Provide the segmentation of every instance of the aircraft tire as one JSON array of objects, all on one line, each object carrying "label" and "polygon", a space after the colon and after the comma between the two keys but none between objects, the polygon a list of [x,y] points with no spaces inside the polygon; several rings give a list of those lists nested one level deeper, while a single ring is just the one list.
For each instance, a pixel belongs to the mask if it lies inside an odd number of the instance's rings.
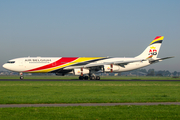
[{"label": "aircraft tire", "polygon": [[84,79],[87,80],[88,80],[88,76],[85,76]]},{"label": "aircraft tire", "polygon": [[79,80],[83,80],[84,77],[83,76],[79,76]]},{"label": "aircraft tire", "polygon": [[20,80],[23,80],[25,78],[22,76],[20,76]]},{"label": "aircraft tire", "polygon": [[95,80],[95,76],[91,76],[90,79],[91,80]]},{"label": "aircraft tire", "polygon": [[100,80],[100,76],[96,76],[96,80]]}]

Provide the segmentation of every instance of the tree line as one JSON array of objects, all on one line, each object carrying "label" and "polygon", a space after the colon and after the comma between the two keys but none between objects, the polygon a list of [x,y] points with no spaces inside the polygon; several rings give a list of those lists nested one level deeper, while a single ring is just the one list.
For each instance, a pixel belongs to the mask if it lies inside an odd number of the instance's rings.
[{"label": "tree line", "polygon": [[180,72],[174,71],[175,72],[171,72],[167,70],[162,70],[156,71],[153,69],[145,70],[147,69],[139,69],[136,71],[142,72],[148,74],[145,76],[180,76]]}]

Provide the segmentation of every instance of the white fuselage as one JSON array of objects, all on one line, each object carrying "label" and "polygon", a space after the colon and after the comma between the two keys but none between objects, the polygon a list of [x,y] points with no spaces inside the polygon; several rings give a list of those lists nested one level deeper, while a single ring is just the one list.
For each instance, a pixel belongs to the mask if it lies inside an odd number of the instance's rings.
[{"label": "white fuselage", "polygon": [[[59,57],[24,57],[26,58],[21,58],[13,59],[4,64],[3,67],[9,70],[19,72],[24,72],[41,73],[45,73],[55,71],[59,69],[61,69],[68,70],[77,68],[78,64],[81,63],[87,63],[83,66],[85,66],[93,64],[104,64],[112,62],[120,61],[124,62],[126,61],[139,60],[136,58],[122,58],[118,57],[114,58],[106,58],[97,60],[97,58],[79,57],[73,59],[68,62],[65,60],[66,61],[59,61],[60,60],[62,59],[62,57],[58,58]],[[128,71],[136,69],[150,65],[151,64],[147,61],[140,61],[136,62],[130,63],[124,65],[122,64],[113,65],[113,72],[119,72]],[[94,61],[88,62],[91,60],[96,60],[93,62]],[[108,67],[106,68],[109,69]],[[105,70],[107,71],[109,70]]]}]

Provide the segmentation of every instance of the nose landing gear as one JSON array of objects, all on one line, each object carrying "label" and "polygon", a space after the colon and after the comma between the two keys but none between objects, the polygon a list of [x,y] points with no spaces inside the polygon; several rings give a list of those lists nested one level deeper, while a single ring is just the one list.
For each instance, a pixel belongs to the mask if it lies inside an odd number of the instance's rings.
[{"label": "nose landing gear", "polygon": [[19,73],[20,77],[20,80],[23,80],[24,79],[23,74],[22,72]]}]

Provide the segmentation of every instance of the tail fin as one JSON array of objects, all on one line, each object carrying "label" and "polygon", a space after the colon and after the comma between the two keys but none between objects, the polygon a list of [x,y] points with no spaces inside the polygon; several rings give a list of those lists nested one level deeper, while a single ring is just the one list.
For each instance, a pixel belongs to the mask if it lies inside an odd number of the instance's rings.
[{"label": "tail fin", "polygon": [[161,45],[163,40],[164,36],[157,36],[149,45],[139,56],[136,56],[136,58],[145,58],[143,59],[148,58],[150,58],[148,57],[153,58],[157,58]]}]

